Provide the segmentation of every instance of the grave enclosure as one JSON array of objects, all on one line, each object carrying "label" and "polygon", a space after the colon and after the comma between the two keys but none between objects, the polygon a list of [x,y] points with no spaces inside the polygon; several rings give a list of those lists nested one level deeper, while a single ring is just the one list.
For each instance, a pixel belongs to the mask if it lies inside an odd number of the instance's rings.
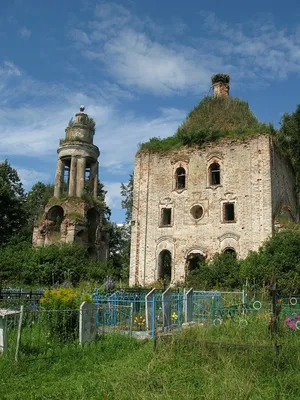
[{"label": "grave enclosure", "polygon": [[[236,292],[196,291],[189,289],[182,292],[169,288],[164,291],[153,289],[147,293],[143,292],[117,291],[112,294],[101,295],[98,290],[93,291],[93,303],[83,302],[79,310],[46,310],[41,307],[21,306],[22,311],[20,315],[20,308],[2,310],[0,317],[0,352],[10,354],[17,360],[23,357],[51,357],[56,354],[59,349],[69,346],[80,348],[94,342],[103,335],[117,334],[146,339],[154,339],[158,336],[163,336],[197,324],[218,326],[225,321],[232,321],[233,325],[243,328],[249,323],[255,322],[255,316],[269,317],[272,310],[272,303],[263,303],[258,299],[248,300],[248,295],[244,291]],[[295,297],[284,299],[281,305],[281,314],[282,322],[286,321],[287,325],[296,331],[300,330],[300,299]]]}]

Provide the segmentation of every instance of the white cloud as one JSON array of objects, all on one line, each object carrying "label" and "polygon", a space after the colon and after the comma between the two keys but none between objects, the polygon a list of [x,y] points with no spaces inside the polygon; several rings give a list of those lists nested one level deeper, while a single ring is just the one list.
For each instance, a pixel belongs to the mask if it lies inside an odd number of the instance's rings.
[{"label": "white cloud", "polygon": [[19,177],[25,189],[28,190],[36,183],[39,181],[46,182],[50,182],[50,175],[46,173],[40,172],[33,169],[20,168],[16,167]]},{"label": "white cloud", "polygon": [[25,26],[19,30],[19,33],[22,38],[29,39],[31,35],[31,31],[27,28]]},{"label": "white cloud", "polygon": [[177,23],[175,18],[167,27],[158,26],[149,18],[139,19],[122,6],[111,3],[105,3],[96,7],[95,19],[82,27],[80,35],[77,31],[73,35],[74,41],[78,36],[82,39],[76,42],[77,47],[85,57],[106,70],[120,85],[124,85],[137,91],[144,91],[162,95],[168,95],[192,93],[200,93],[209,89],[210,76],[216,72],[228,72],[234,75],[234,83],[260,87],[275,79],[285,79],[289,73],[300,73],[300,40],[297,30],[293,33],[275,26],[270,15],[240,24],[229,24],[217,18],[215,14],[202,12],[199,23],[202,28],[202,36],[189,37],[189,44],[183,44],[175,38],[188,28],[182,20]]},{"label": "white cloud", "polygon": [[291,33],[286,29],[278,28],[273,22],[271,16],[263,15],[261,18],[242,24],[229,25],[217,18],[215,14],[211,13],[202,13],[206,27],[212,36],[205,44],[205,49],[213,48],[215,52],[217,52],[226,60],[234,63],[237,68],[241,67],[245,76],[248,69],[253,79],[265,78],[269,81],[275,79],[285,79],[289,73],[300,73],[300,41],[298,32]]},{"label": "white cloud", "polygon": [[[156,118],[136,117],[132,115],[119,115],[108,123],[104,128],[99,131],[100,135],[95,137],[97,143],[101,150],[100,165],[111,168],[113,172],[123,173],[127,174],[131,172],[133,159],[136,152],[138,144],[146,141],[151,137],[167,137],[173,135],[179,125],[183,120],[186,114],[185,111],[172,108],[170,109],[161,109],[159,114]],[[105,131],[105,136],[101,137],[101,130]]]},{"label": "white cloud", "polygon": [[5,60],[0,68],[0,82],[5,80],[11,77],[17,76],[17,77],[21,76],[21,72],[20,70],[13,62]]},{"label": "white cloud", "polygon": [[[219,62],[217,57],[198,53],[193,47],[179,45],[172,41],[165,44],[160,43],[156,38],[162,36],[164,32],[148,18],[143,21],[133,15],[123,7],[110,3],[95,7],[97,20],[91,21],[82,31],[70,32],[75,44],[85,57],[106,67],[106,71],[121,84],[136,89],[150,92],[161,95],[169,95],[190,92],[199,93],[207,89],[210,77],[213,71],[213,63]],[[178,32],[182,32],[184,25],[181,21],[181,26]]]},{"label": "white cloud", "polygon": [[121,209],[121,199],[120,190],[121,182],[111,182],[106,181],[102,182],[106,191],[107,191],[105,198],[106,204],[107,202],[108,207],[116,209]]},{"label": "white cloud", "polygon": [[[111,169],[115,172],[127,173],[131,171],[131,167],[138,143],[143,142],[154,136],[166,137],[172,135],[185,117],[185,111],[174,109],[161,109],[157,118],[138,117],[132,114],[124,114],[119,110],[104,106],[89,105],[82,100],[82,96],[74,94],[73,99],[74,106],[67,104],[59,111],[49,107],[39,108],[20,108],[16,110],[0,110],[0,154],[7,155],[23,155],[41,158],[55,156],[60,138],[64,138],[65,134],[64,130],[67,125],[69,118],[73,115],[77,105],[83,103],[87,105],[86,111],[96,120],[96,133],[94,142],[101,150],[100,165]],[[122,170],[125,166],[126,171]]]},{"label": "white cloud", "polygon": [[[13,99],[8,92],[0,109],[0,156],[20,155],[43,159],[56,157],[56,151],[60,138],[65,138],[65,129],[69,120],[77,112],[79,104],[85,104],[87,113],[96,120],[96,133],[94,141],[101,151],[100,160],[100,166],[108,169],[112,172],[119,173],[126,175],[131,172],[134,157],[138,143],[146,141],[151,137],[156,136],[166,137],[172,135],[185,117],[185,111],[174,108],[163,108],[157,111],[156,117],[138,116],[131,112],[125,112],[122,107],[113,104],[102,95],[102,91],[92,90],[87,86],[84,91],[68,90],[62,86],[55,90],[52,86],[48,87],[23,75],[19,79],[19,83],[13,91]],[[35,92],[39,91],[39,101],[33,104],[27,104],[23,101],[31,92],[24,92],[24,87]],[[113,90],[118,91],[118,87],[110,85],[108,91]],[[51,102],[52,96],[56,97],[55,102]],[[20,103],[15,104],[15,99],[19,99]],[[57,89],[61,95],[57,99]],[[27,81],[31,81],[32,85],[28,85]],[[123,95],[126,99],[126,91]]]}]

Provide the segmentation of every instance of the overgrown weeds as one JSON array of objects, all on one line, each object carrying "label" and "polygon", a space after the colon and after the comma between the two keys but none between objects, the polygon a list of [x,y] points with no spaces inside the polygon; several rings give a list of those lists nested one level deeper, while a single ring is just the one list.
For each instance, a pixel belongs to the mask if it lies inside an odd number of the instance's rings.
[{"label": "overgrown weeds", "polygon": [[[242,328],[233,321],[228,321],[219,327],[201,326],[184,331],[182,335],[174,335],[169,341],[159,341],[155,353],[152,341],[144,342],[117,335],[103,336],[99,342],[87,346],[82,349],[78,347],[61,353],[59,357],[16,364],[7,359],[0,361],[0,391],[3,399],[83,399],[224,399],[276,399],[299,399],[299,391],[297,383],[300,377],[300,339],[299,332],[283,331],[280,341],[282,346],[277,363],[265,318],[255,322],[251,320],[247,326]],[[213,341],[239,343],[265,344],[271,346],[264,348],[249,347],[241,348],[206,343]]]}]

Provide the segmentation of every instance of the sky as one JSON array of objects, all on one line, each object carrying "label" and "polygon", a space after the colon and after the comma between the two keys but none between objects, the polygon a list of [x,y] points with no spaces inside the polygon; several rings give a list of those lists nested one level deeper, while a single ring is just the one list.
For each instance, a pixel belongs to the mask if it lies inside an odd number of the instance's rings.
[{"label": "sky", "polygon": [[94,142],[100,149],[100,179],[107,191],[106,201],[112,210],[112,221],[123,223],[125,211],[121,209],[120,184],[127,182],[133,169],[134,157],[140,143],[152,137],[166,137],[174,134],[190,110],[205,96],[211,92],[210,76],[220,71],[231,75],[231,95],[246,100],[260,121],[271,122],[278,128],[284,112],[294,112],[300,101],[300,1],[256,0],[244,2],[233,0],[222,1],[210,0],[163,0],[159,2],[152,0],[125,0],[113,3],[93,0],[53,0],[49,1],[31,0],[0,0],[0,160],[8,159],[11,165],[16,168],[26,190],[39,181],[53,184],[55,172],[59,139],[64,137],[68,122],[78,111],[81,104],[85,105],[85,112],[96,120],[96,131]]}]

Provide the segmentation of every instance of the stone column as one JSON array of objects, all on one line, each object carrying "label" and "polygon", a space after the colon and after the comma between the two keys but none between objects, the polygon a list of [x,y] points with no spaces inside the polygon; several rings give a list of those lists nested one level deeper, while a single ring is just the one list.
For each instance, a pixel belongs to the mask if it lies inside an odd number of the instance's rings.
[{"label": "stone column", "polygon": [[96,199],[97,196],[98,180],[98,163],[97,161],[91,165],[90,180],[89,184],[90,188],[90,191]]},{"label": "stone column", "polygon": [[85,180],[85,176],[86,160],[85,158],[78,158],[77,163],[77,169],[76,188],[76,195],[77,197],[81,197],[83,193]]},{"label": "stone column", "polygon": [[77,169],[77,158],[73,156],[72,155],[71,162],[69,180],[69,189],[68,193],[70,197],[72,197],[76,196],[76,183],[77,173],[76,175]]},{"label": "stone column", "polygon": [[55,198],[59,198],[61,193],[62,186],[64,175],[64,165],[63,161],[59,158],[57,164],[56,174],[54,192],[54,196]]}]

